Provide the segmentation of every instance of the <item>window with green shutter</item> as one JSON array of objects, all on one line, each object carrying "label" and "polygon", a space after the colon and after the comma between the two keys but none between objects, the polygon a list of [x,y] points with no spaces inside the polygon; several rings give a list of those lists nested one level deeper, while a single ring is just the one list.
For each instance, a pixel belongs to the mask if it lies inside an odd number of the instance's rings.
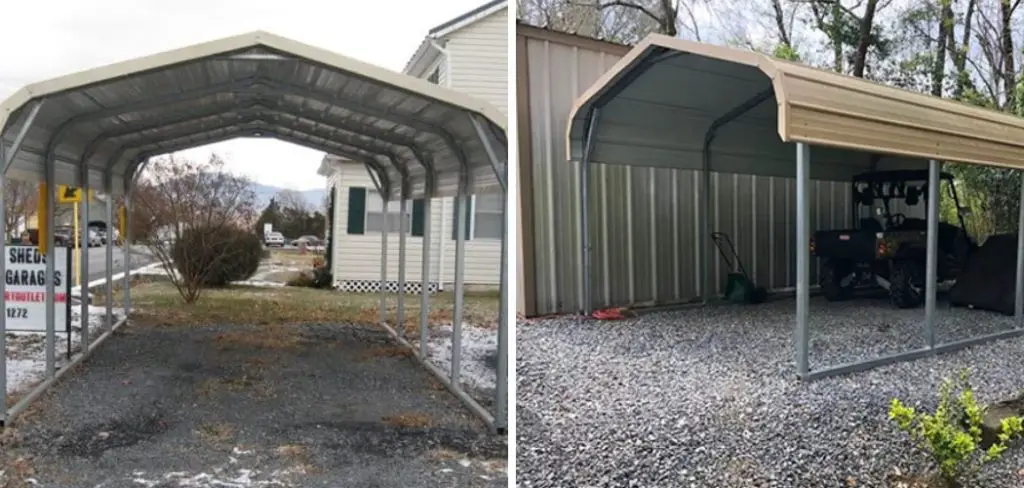
[{"label": "window with green shutter", "polygon": [[423,199],[417,199],[412,201],[412,215],[411,230],[412,236],[421,237],[424,235],[425,216],[425,207]]},{"label": "window with green shutter", "polygon": [[366,188],[358,187],[349,187],[348,206],[347,233],[351,235],[361,235],[365,233],[366,195]]}]

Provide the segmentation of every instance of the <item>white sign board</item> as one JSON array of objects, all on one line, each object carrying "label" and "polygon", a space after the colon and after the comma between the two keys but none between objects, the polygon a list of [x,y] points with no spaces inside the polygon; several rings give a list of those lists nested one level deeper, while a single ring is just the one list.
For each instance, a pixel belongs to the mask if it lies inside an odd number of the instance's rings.
[{"label": "white sign board", "polygon": [[265,223],[264,226],[264,234],[265,236],[273,231],[272,223]]},{"label": "white sign board", "polygon": [[[5,250],[6,268],[6,291],[5,295],[6,313],[6,329],[12,331],[46,331],[46,256],[35,246],[7,246]],[[68,311],[69,271],[68,248],[57,245],[54,250],[56,259],[53,278],[55,289],[55,328],[59,333],[67,330]]]}]

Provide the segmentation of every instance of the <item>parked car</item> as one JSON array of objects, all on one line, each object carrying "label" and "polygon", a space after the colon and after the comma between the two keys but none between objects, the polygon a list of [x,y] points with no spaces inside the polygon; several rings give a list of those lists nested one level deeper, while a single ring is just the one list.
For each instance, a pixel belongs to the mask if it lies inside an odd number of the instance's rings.
[{"label": "parked car", "polygon": [[271,232],[266,234],[265,235],[264,242],[265,246],[270,247],[283,247],[285,243],[284,235],[279,232]]},{"label": "parked car", "polygon": [[298,238],[291,241],[291,245],[296,247],[304,244],[307,246],[318,246],[322,245],[322,241],[317,237],[313,235],[303,235]]}]

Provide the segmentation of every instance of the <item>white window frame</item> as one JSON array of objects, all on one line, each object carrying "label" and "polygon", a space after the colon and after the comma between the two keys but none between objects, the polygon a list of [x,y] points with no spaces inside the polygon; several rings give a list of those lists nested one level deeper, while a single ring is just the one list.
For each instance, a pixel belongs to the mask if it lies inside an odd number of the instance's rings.
[{"label": "white window frame", "polygon": [[[479,210],[479,205],[477,205],[477,195],[471,195],[472,207],[471,205],[472,213],[472,217],[470,220],[470,230],[469,234],[472,240],[501,240],[500,231],[498,236],[476,236],[476,227]],[[492,211],[485,211],[481,213],[496,215],[500,218],[501,214],[500,210],[496,212]],[[501,196],[499,193],[494,196],[500,200]]]},{"label": "white window frame", "polygon": [[[371,214],[384,215],[384,201],[380,194],[375,191],[367,191],[364,206],[364,234],[379,234],[383,231],[379,229],[371,229],[370,222],[370,218]],[[411,236],[412,230],[412,202],[407,202],[405,215],[406,225],[406,234]],[[389,222],[393,215],[399,214],[400,202],[396,201],[390,201],[388,207]],[[380,210],[374,210],[370,209],[371,201],[378,202]],[[392,229],[388,228],[388,234],[398,235],[399,228]]]}]

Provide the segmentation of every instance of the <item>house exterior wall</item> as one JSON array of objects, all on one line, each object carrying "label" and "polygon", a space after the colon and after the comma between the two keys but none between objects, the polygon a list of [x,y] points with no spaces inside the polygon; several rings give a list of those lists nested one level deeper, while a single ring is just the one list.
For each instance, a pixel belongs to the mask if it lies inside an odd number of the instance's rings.
[{"label": "house exterior wall", "polygon": [[[519,166],[522,222],[519,234],[522,259],[523,314],[529,316],[582,311],[582,276],[579,186],[579,163],[565,161],[567,117],[574,100],[627,51],[627,47],[521,25],[517,26],[517,86],[519,130]],[[661,305],[691,301],[700,297],[701,257],[697,255],[698,233],[699,171],[656,168],[638,168],[592,164],[588,183],[593,307]],[[795,179],[711,173],[711,230],[728,233],[754,282],[776,290],[795,286]],[[851,185],[843,182],[812,181],[810,220],[815,229],[850,226]],[[709,241],[713,290],[720,291],[729,270]],[[816,281],[817,261],[811,260],[812,283]]]},{"label": "house exterior wall", "polygon": [[[381,233],[371,231],[358,235],[348,234],[349,194],[352,187],[365,188],[368,196],[377,192],[364,166],[360,164],[341,164],[339,169],[330,176],[330,184],[334,185],[336,202],[332,225],[332,236],[335,240],[332,270],[335,282],[341,286],[346,281],[375,281],[380,279]],[[432,201],[430,214],[431,224],[431,276],[427,283],[437,283],[439,275],[446,286],[454,282],[455,244],[453,237],[453,198],[437,198]],[[495,285],[499,283],[500,240],[484,239],[467,239],[465,257],[465,283],[480,285]],[[408,235],[406,239],[407,251],[406,279],[410,282],[421,282],[423,237]],[[388,281],[398,281],[398,256],[399,236],[397,232],[389,232],[387,247]],[[398,202],[391,201],[388,213],[398,213]]]},{"label": "house exterior wall", "polygon": [[507,115],[508,107],[508,9],[504,8],[451,34],[445,47],[450,56],[450,67],[451,79],[450,88],[481,99],[490,103]]}]

